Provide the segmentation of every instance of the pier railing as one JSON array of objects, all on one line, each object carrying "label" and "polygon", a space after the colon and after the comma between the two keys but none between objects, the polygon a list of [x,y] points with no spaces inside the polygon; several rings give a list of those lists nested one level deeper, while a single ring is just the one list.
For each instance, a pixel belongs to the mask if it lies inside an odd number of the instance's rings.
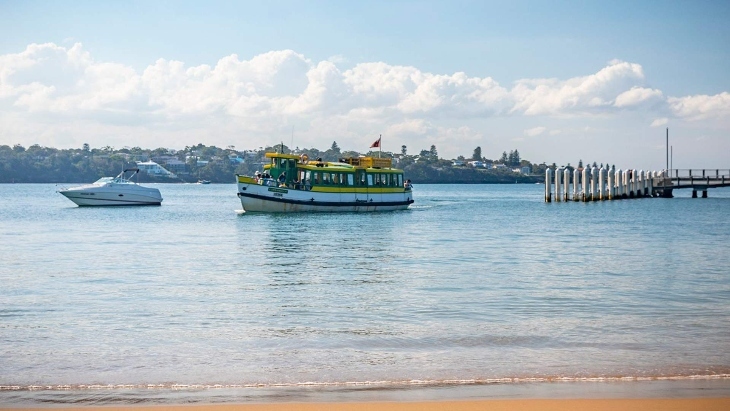
[{"label": "pier railing", "polygon": [[723,177],[727,180],[730,180],[730,169],[671,169],[668,175],[672,178],[701,178],[722,179]]}]

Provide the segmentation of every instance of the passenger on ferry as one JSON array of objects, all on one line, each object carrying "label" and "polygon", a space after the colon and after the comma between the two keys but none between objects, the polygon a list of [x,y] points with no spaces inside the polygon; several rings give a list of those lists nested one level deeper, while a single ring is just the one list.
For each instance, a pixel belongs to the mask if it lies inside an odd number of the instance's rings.
[{"label": "passenger on ferry", "polygon": [[260,171],[256,171],[255,174],[255,182],[258,184],[262,178],[262,175]]},{"label": "passenger on ferry", "polygon": [[404,184],[404,187],[406,190],[414,188],[413,187],[413,186],[410,179],[407,179]]},{"label": "passenger on ferry", "polygon": [[260,183],[263,185],[271,186],[276,184],[275,183],[271,178],[271,175],[266,171],[264,171],[260,178],[262,182]]},{"label": "passenger on ferry", "polygon": [[283,171],[278,178],[278,181],[280,186],[284,186],[286,182],[286,173],[287,172]]}]

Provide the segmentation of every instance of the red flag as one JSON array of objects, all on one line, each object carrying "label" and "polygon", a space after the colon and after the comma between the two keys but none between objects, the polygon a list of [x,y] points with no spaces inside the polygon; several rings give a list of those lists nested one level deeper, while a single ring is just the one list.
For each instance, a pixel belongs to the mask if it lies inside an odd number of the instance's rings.
[{"label": "red flag", "polygon": [[371,144],[370,148],[376,148],[380,147],[382,135],[380,138],[373,143]]}]

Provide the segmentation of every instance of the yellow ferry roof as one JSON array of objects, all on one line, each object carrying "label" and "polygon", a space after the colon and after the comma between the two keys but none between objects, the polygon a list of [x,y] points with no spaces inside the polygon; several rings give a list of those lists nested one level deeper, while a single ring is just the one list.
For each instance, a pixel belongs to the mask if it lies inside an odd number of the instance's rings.
[{"label": "yellow ferry roof", "polygon": [[277,158],[294,159],[298,159],[301,157],[298,155],[292,154],[288,154],[267,152],[266,154],[265,152],[265,157],[270,158]]},{"label": "yellow ferry roof", "polygon": [[305,164],[307,165],[298,164],[298,167],[306,170],[328,172],[347,171],[352,172],[356,169],[363,169],[370,173],[402,173],[402,169],[392,168],[355,167],[350,165],[339,163],[333,163],[321,162],[322,166],[318,166],[316,161],[315,163]]},{"label": "yellow ferry roof", "polygon": [[[350,158],[342,159],[347,162],[328,162],[324,161],[320,162],[309,158],[307,163],[298,162],[297,167],[307,169],[314,171],[341,171],[357,169],[364,169],[368,172],[402,173],[402,169],[392,168],[392,159],[388,158],[363,157],[356,158]],[[267,152],[264,157],[271,158],[277,158],[301,160],[301,155],[293,154],[286,154],[274,152]],[[270,164],[266,164],[263,169],[268,169],[273,166]]]}]

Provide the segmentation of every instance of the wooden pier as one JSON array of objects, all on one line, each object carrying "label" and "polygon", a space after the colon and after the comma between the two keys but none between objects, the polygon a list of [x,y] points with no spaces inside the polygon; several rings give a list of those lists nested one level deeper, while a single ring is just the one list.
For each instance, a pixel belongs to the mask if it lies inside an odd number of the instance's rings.
[{"label": "wooden pier", "polygon": [[677,169],[645,172],[641,170],[632,169],[628,170],[588,167],[571,171],[569,168],[547,169],[545,183],[545,202],[578,201],[597,201],[649,197],[673,198],[673,190],[682,189],[693,189],[692,198],[698,198],[698,191],[702,191],[702,198],[708,198],[708,189],[730,186],[730,169]]},{"label": "wooden pier", "polygon": [[730,186],[730,170],[724,170],[716,169],[712,170],[702,169],[675,169],[670,171],[668,178],[664,178],[658,183],[661,187],[661,196],[669,198],[673,197],[672,190],[679,189],[693,189],[692,198],[698,198],[697,192],[702,191],[702,198],[707,198],[707,191],[711,188],[725,187]]}]

